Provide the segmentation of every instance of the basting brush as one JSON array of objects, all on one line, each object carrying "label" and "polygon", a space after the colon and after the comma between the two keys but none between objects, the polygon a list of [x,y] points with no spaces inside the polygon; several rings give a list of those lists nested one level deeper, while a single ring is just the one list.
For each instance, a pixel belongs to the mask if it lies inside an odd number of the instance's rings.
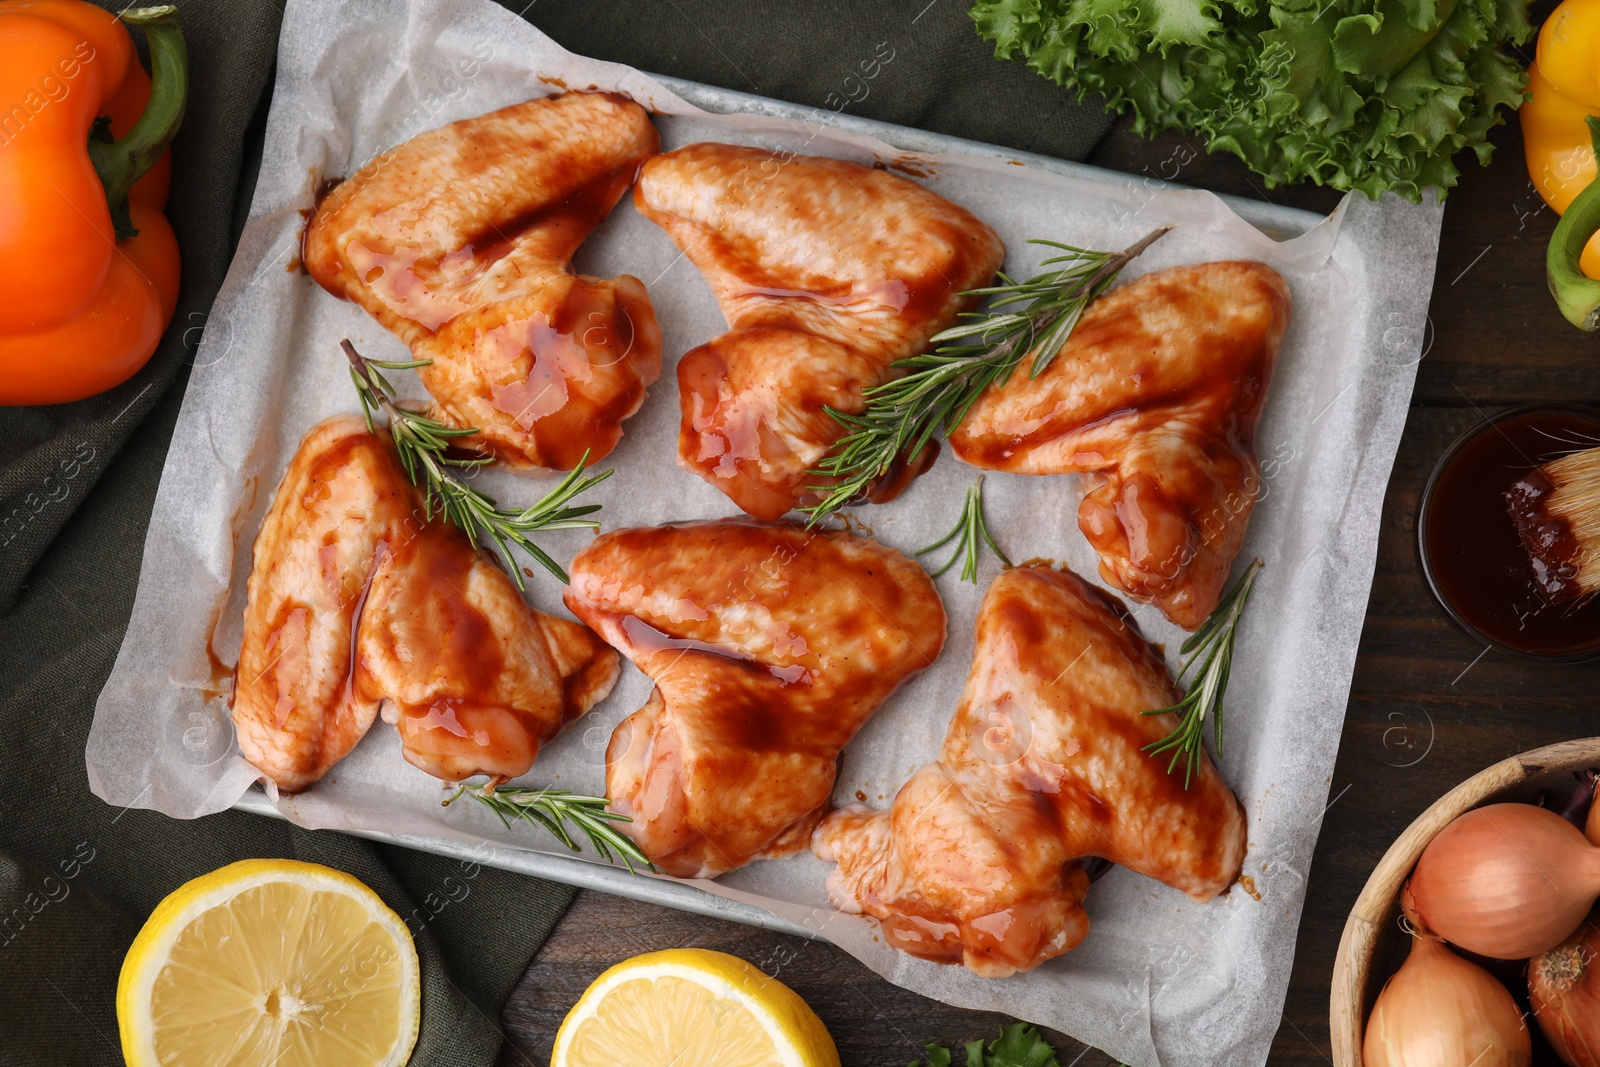
[{"label": "basting brush", "polygon": [[1521,478],[1506,493],[1507,505],[1520,538],[1531,557],[1536,582],[1553,604],[1588,597],[1600,589],[1600,446],[1574,452],[1546,463]]}]

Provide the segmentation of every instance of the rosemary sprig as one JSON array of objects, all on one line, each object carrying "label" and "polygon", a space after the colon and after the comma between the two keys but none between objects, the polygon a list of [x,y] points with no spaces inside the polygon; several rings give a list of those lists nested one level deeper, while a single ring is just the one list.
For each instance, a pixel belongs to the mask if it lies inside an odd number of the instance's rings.
[{"label": "rosemary sprig", "polygon": [[573,852],[582,851],[567,824],[581,832],[598,855],[611,863],[613,851],[631,873],[636,873],[635,863],[654,871],[654,865],[633,841],[615,829],[612,823],[632,821],[629,817],[608,809],[609,798],[575,794],[568,790],[510,786],[472,785],[462,783],[453,794],[442,802],[446,807],[465,794],[489,807],[509,830],[513,819],[521,820],[546,830]]},{"label": "rosemary sprig", "polygon": [[959,557],[964,560],[960,576],[961,580],[976,584],[978,564],[982,545],[986,545],[1006,567],[1013,565],[996,543],[989,531],[983,513],[982,490],[984,478],[980,475],[967,492],[960,517],[955,527],[940,540],[916,551],[917,556],[932,552],[955,540],[956,546],[949,558],[932,576],[937,577],[949,570]]},{"label": "rosemary sprig", "polygon": [[532,532],[579,528],[598,529],[600,523],[586,517],[600,510],[600,504],[568,506],[570,500],[608,478],[614,470],[584,476],[588,452],[565,478],[539,501],[524,509],[501,509],[493,498],[449,474],[448,468],[476,468],[494,462],[491,456],[451,456],[448,451],[455,440],[480,432],[475,428],[456,428],[401,404],[381,371],[412,369],[429,365],[431,361],[380,361],[363,358],[347,339],[340,343],[352,367],[350,372],[370,431],[375,410],[387,415],[391,439],[409,480],[423,489],[425,513],[431,521],[437,511],[475,540],[493,543],[520,591],[526,586],[510,550],[511,543],[521,547],[562,583],[570,581],[565,571],[529,537]]},{"label": "rosemary sprig", "polygon": [[1221,755],[1223,742],[1223,697],[1227,686],[1237,627],[1257,576],[1263,565],[1261,559],[1255,558],[1198,630],[1185,640],[1179,651],[1185,658],[1177,680],[1180,686],[1198,662],[1199,668],[1194,681],[1177,704],[1144,712],[1147,716],[1172,712],[1180,716],[1179,725],[1163,740],[1146,745],[1144,750],[1156,755],[1172,752],[1167,769],[1170,774],[1181,760],[1184,764],[1186,790],[1203,754],[1203,728],[1208,716],[1213,720],[1213,734],[1217,753]]},{"label": "rosemary sprig", "polygon": [[808,487],[824,495],[818,503],[804,509],[812,526],[865,491],[901,457],[917,455],[931,440],[947,438],[988,386],[1005,379],[1026,355],[1035,353],[1029,376],[1036,377],[1052,363],[1089,304],[1114,284],[1121,269],[1171,228],[1162,226],[1120,253],[1099,252],[1043,240],[1030,241],[1062,252],[1041,265],[1056,268],[1019,282],[1000,272],[1001,285],[969,291],[968,295],[990,298],[985,310],[963,313],[965,321],[932,337],[938,348],[894,363],[907,374],[866,390],[866,409],[857,415],[828,407],[828,414],[848,431],[810,474],[838,481]]}]

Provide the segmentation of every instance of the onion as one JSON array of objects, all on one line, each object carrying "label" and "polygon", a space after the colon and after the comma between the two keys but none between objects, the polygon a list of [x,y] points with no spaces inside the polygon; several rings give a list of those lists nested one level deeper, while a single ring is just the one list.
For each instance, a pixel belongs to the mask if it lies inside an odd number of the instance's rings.
[{"label": "onion", "polygon": [[1524,959],[1559,945],[1576,930],[1600,893],[1600,848],[1590,844],[1578,829],[1554,812],[1530,804],[1500,803],[1468,811],[1446,826],[1424,850],[1409,881],[1421,922],[1428,929],[1469,952],[1500,959]]},{"label": "onion", "polygon": [[1595,802],[1591,804],[1586,821],[1584,832],[1586,837],[1592,844],[1600,845],[1600,796],[1597,796]]},{"label": "onion", "polygon": [[1528,970],[1529,992],[1535,1015],[1543,1032],[1561,1059],[1570,1067],[1600,1067],[1600,964],[1595,961],[1600,949],[1600,910],[1596,910],[1575,934],[1559,946],[1531,959]]},{"label": "onion", "polygon": [[1406,961],[1380,992],[1366,1027],[1362,1055],[1366,1067],[1525,1067],[1532,1063],[1531,1036],[1510,993],[1486,970],[1450,951],[1440,940],[1424,931],[1413,930],[1413,942]]}]

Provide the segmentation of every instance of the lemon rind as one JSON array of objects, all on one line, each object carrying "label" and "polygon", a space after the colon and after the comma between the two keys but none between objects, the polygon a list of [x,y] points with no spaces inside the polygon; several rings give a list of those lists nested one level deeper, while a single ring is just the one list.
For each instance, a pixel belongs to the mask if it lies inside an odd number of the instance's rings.
[{"label": "lemon rind", "polygon": [[[551,1064],[564,1062],[581,1023],[593,1017],[595,1008],[609,992],[625,982],[671,977],[687,980],[721,997],[737,1002],[755,1018],[772,1039],[782,1067],[815,1067],[840,1063],[830,1036],[798,994],[740,958],[707,950],[669,949],[624,960],[603,973],[582,995],[559,1028],[552,1052]],[[740,986],[743,978],[759,985],[770,1001]],[[822,1059],[808,1058],[800,1049],[811,1048],[822,1054]],[[683,962],[687,958],[699,958],[699,965]]]}]

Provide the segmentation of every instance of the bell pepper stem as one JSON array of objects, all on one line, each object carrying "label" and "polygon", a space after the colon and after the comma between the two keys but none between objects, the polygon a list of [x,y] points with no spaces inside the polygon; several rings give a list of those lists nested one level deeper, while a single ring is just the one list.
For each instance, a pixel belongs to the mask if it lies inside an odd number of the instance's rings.
[{"label": "bell pepper stem", "polygon": [[145,28],[151,63],[152,89],[145,111],[123,137],[113,142],[92,135],[88,145],[89,156],[104,187],[118,241],[127,239],[138,232],[131,222],[127,196],[133,185],[159,161],[181,125],[187,101],[188,79],[186,48],[175,5],[127,9],[118,16],[126,23]]},{"label": "bell pepper stem", "polygon": [[[1581,255],[1589,241],[1600,229],[1600,180],[1595,180],[1581,190],[1560,218],[1547,250],[1547,279],[1550,290],[1565,318],[1580,329],[1591,332],[1600,327],[1600,282],[1584,275],[1580,266]],[[1590,116],[1586,118],[1597,155],[1600,159],[1600,120]]]}]

